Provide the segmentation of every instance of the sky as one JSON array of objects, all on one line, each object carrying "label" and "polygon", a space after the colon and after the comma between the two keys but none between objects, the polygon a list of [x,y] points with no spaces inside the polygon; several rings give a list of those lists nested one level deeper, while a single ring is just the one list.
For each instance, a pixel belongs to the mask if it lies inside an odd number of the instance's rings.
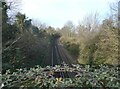
[{"label": "sky", "polygon": [[26,14],[26,16],[32,19],[37,21],[41,21],[42,23],[46,23],[46,24],[56,28],[58,27],[62,27],[67,21],[72,21],[75,25],[79,24],[77,23],[82,20],[86,15],[97,12],[98,13],[99,13],[100,18],[103,19],[104,19],[109,12],[109,4],[115,1],[116,0],[22,0],[22,5],[21,12]]}]

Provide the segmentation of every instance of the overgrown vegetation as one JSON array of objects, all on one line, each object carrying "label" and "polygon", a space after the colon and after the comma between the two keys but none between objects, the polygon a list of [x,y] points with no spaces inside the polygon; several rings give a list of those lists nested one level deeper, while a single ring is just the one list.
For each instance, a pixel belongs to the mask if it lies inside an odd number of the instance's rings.
[{"label": "overgrown vegetation", "polygon": [[[92,87],[105,88],[103,89],[114,88],[118,88],[119,84],[119,81],[117,73],[118,71],[118,67],[116,66],[111,66],[113,67],[103,65],[99,65],[99,66],[95,68],[94,66],[94,70],[91,71],[92,68],[88,65],[83,66],[85,67],[78,65],[74,65],[74,68],[70,68],[69,66],[62,66],[62,69],[64,72],[68,71],[72,72],[76,72],[78,74],[73,78],[60,78],[54,77],[54,72],[59,71],[61,67],[61,66],[56,66],[54,67],[48,66],[44,68],[42,68],[39,66],[37,66],[28,70],[26,68],[24,69],[17,69],[16,72],[11,73],[9,70],[3,75],[3,80],[4,88],[11,87],[19,87],[24,88],[29,87],[37,89],[43,88],[48,89],[53,89],[57,87],[58,88],[65,88],[74,87],[74,89],[79,87],[79,88],[83,87],[87,88]],[[49,71],[46,71],[47,70]]]},{"label": "overgrown vegetation", "polygon": [[98,64],[119,64],[118,59],[118,44],[119,46],[118,37],[119,37],[118,33],[118,29],[116,25],[115,26],[116,21],[113,21],[115,20],[110,18],[103,20],[103,22],[102,23],[98,23],[98,19],[96,14],[94,14],[87,17],[86,18],[82,23],[77,26],[74,26],[72,22],[69,21],[63,28],[58,31],[62,34],[62,36],[60,40],[64,45],[64,46],[73,56],[73,58],[77,59],[80,64]]},{"label": "overgrown vegetation", "polygon": [[27,19],[27,17],[19,12],[18,12],[16,16],[14,24],[8,23],[10,19],[7,14],[8,9],[9,10],[8,6],[9,7],[5,2],[2,2],[2,13],[3,11],[2,20],[3,20],[2,24],[3,28],[2,32],[3,50],[2,54],[3,58],[2,60],[3,64],[3,72],[4,74],[5,70],[9,69],[13,70],[17,68],[23,68],[28,67],[26,68],[33,67],[36,65],[39,65],[43,67],[47,65],[44,62],[47,60],[49,60],[50,52],[50,47],[51,41],[52,41],[54,37],[53,32],[53,30],[56,35],[54,28],[50,27],[43,28],[39,28],[33,25],[32,24],[31,19]]}]

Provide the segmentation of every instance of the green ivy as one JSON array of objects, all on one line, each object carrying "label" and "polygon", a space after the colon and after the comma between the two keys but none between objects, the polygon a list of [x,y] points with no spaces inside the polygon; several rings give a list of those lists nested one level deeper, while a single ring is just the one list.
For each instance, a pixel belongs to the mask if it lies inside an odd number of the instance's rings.
[{"label": "green ivy", "polygon": [[[118,67],[111,67],[104,65],[99,65],[99,68],[94,68],[94,70],[92,71],[90,71],[92,67],[89,67],[89,65],[87,65],[84,67],[80,65],[74,65],[74,67],[70,68],[70,67],[66,65],[63,67],[57,65],[54,67],[48,66],[44,68],[40,67],[41,66],[37,66],[34,68],[30,68],[29,70],[25,68],[23,69],[17,69],[16,72],[12,72],[9,70],[7,70],[5,74],[2,75],[2,81],[4,85],[4,87],[16,87],[14,86],[23,87],[34,87],[39,89],[40,88],[45,88],[49,89],[55,87],[104,87],[102,88],[109,87],[116,87],[120,86],[118,75]],[[59,71],[62,68],[64,72],[68,71],[76,72],[77,73],[74,78],[62,78],[50,77],[49,74],[50,71],[55,72]],[[49,71],[44,71],[47,70]]]}]

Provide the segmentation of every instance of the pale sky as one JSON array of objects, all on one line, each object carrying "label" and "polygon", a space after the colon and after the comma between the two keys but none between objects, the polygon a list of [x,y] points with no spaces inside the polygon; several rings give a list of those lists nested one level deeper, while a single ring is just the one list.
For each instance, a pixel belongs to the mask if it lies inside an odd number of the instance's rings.
[{"label": "pale sky", "polygon": [[31,18],[32,19],[36,19],[42,22],[48,24],[46,25],[50,25],[54,27],[62,27],[67,21],[71,21],[75,24],[76,24],[83,19],[86,15],[87,14],[97,12],[100,14],[100,18],[104,19],[105,18],[107,13],[109,13],[109,4],[115,1],[116,0],[22,0],[22,13],[25,13],[27,17]]}]

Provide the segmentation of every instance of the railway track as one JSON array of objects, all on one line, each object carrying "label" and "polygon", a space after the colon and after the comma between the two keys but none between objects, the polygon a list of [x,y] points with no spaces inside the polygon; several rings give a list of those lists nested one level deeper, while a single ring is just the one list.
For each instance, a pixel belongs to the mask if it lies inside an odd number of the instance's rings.
[{"label": "railway track", "polygon": [[[51,64],[52,66],[59,65],[64,66],[64,63],[71,67],[72,67],[72,63],[73,65],[74,63],[71,57],[70,58],[70,54],[69,56],[67,55],[65,50],[64,50],[63,46],[59,44],[58,40],[55,40],[52,45],[52,49],[51,53],[52,51],[51,56]],[[59,77],[66,78],[73,77],[73,74],[69,72],[68,74],[66,70],[66,72],[63,72],[62,70],[58,73],[60,74],[56,73],[59,75],[55,77]]]}]

